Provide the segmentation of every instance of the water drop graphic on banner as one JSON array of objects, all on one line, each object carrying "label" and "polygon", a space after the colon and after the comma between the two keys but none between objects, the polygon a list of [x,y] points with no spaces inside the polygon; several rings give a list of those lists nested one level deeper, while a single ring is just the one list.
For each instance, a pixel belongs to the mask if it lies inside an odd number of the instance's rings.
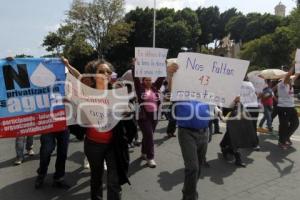
[{"label": "water drop graphic on banner", "polygon": [[56,77],[54,73],[53,73],[48,69],[41,63],[37,66],[37,67],[35,71],[33,73],[30,78],[31,82],[36,86],[41,87],[46,87],[54,84],[56,80]]}]

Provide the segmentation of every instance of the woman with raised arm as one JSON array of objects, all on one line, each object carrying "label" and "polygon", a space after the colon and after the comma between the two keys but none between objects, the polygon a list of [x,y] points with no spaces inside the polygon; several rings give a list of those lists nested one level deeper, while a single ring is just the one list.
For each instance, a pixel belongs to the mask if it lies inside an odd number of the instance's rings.
[{"label": "woman with raised arm", "polygon": [[153,83],[151,77],[143,77],[141,82],[139,78],[134,76],[135,69],[132,69],[132,75],[134,80],[134,84],[138,102],[139,106],[138,112],[138,124],[141,130],[143,136],[141,150],[141,154],[142,152],[141,158],[147,161],[148,167],[152,168],[156,168],[156,163],[154,159],[154,142],[153,137],[158,120],[158,110],[160,103],[159,91],[165,79],[164,77],[160,77]]},{"label": "woman with raised arm", "polygon": [[[278,96],[278,102],[277,107],[279,119],[279,139],[278,143],[279,147],[285,150],[289,147],[292,143],[290,139],[292,135],[297,129],[299,125],[299,121],[296,109],[295,110],[294,97],[294,92],[292,84],[291,75],[293,74],[294,68],[291,68],[289,72],[286,75],[283,81],[279,82],[277,86]],[[298,78],[299,74],[297,74],[294,79]]]},{"label": "woman with raised arm", "polygon": [[[87,128],[84,144],[84,151],[90,164],[91,176],[91,200],[103,200],[103,193],[102,178],[104,170],[104,160],[106,161],[107,167],[107,200],[121,200],[121,185],[129,182],[127,175],[129,162],[128,145],[125,135],[128,131],[125,125],[126,121],[121,121],[112,129],[105,132],[100,132],[94,128]],[[92,77],[86,77],[84,81],[87,84],[91,87],[100,90],[105,90],[112,89],[110,82],[112,71],[112,65],[108,62],[102,59],[89,62],[85,67],[85,74],[97,75]],[[69,63],[67,59],[63,58],[62,59],[66,66],[73,75],[78,78],[80,77],[80,73],[73,67]]]}]

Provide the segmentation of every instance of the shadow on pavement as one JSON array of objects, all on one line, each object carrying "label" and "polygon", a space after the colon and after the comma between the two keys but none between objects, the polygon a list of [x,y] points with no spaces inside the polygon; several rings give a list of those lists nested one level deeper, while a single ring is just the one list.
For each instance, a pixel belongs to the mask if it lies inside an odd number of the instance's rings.
[{"label": "shadow on pavement", "polygon": [[184,179],[184,168],[176,170],[172,173],[171,173],[167,171],[159,172],[161,173],[157,176],[159,177],[158,182],[159,183],[161,188],[165,191],[170,191],[177,185],[182,183]]},{"label": "shadow on pavement", "polygon": [[89,187],[89,180],[82,183],[78,185],[77,181],[84,177],[89,176],[89,173],[83,172],[83,168],[79,168],[71,173],[66,173],[66,182],[72,186],[69,190],[57,189],[51,186],[52,182],[52,178],[53,174],[49,174],[46,178],[43,187],[38,190],[34,189],[34,182],[36,177],[28,178],[12,184],[8,185],[0,190],[1,200],[10,200],[14,199],[15,200],[19,199],[40,200],[50,200],[54,199],[59,200],[68,200],[66,199],[78,200],[89,199],[89,192],[83,193],[78,193],[82,190]]},{"label": "shadow on pavement", "polygon": [[[263,152],[269,152],[269,155],[266,156],[266,160],[268,160],[277,170],[280,176],[281,177],[282,177],[291,173],[293,168],[294,168],[294,161],[288,158],[288,155],[293,153],[297,150],[293,147],[291,147],[285,150],[279,148],[278,145],[275,144],[267,140],[274,140],[274,136],[272,135],[264,135],[260,137],[261,141],[260,142],[262,147],[261,150]],[[290,164],[282,169],[279,164],[287,162]]]}]

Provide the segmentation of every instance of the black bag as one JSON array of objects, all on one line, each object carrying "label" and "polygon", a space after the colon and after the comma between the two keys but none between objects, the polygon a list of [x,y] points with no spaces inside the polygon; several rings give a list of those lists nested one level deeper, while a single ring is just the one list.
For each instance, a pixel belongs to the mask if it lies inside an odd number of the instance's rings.
[{"label": "black bag", "polygon": [[[227,127],[229,135],[231,140],[231,144],[233,148],[250,148],[254,147],[258,145],[257,134],[253,125],[252,121],[250,119],[246,119],[244,115],[239,118],[233,119],[227,121]],[[237,111],[236,110],[231,114],[232,117],[237,115]],[[247,113],[246,114],[247,116],[251,116]]]}]

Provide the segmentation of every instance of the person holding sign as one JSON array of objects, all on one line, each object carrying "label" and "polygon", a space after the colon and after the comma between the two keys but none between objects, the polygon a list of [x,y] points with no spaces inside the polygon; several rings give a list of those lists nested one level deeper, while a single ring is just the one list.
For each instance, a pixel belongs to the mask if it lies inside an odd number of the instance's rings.
[{"label": "person holding sign", "polygon": [[148,167],[152,168],[156,168],[156,163],[154,159],[154,145],[153,136],[158,120],[158,110],[160,103],[160,99],[159,95],[160,93],[159,89],[160,89],[166,77],[160,77],[153,83],[151,77],[143,77],[141,83],[139,78],[135,76],[135,69],[132,70],[132,75],[134,79],[134,84],[139,106],[138,124],[140,128],[143,135],[142,144],[141,150],[142,152],[141,158],[146,160]]},{"label": "person holding sign", "polygon": [[[283,80],[284,81],[279,82],[277,86],[278,96],[278,102],[277,109],[278,107],[279,125],[279,139],[278,143],[279,147],[285,150],[291,145],[292,145],[290,138],[292,135],[297,129],[299,125],[299,121],[296,109],[295,110],[294,97],[294,92],[292,84],[291,75],[293,74],[294,68],[291,68],[289,72],[288,72]],[[296,74],[295,79],[297,79],[299,75],[300,74]]]},{"label": "person holding sign", "polygon": [[[182,200],[198,200],[197,184],[201,173],[201,167],[205,160],[205,159],[209,137],[208,130],[209,120],[211,119],[210,112],[210,107],[207,103],[203,103],[199,101],[195,100],[191,100],[187,101],[180,101],[174,103],[175,114],[174,118],[176,119],[178,127],[178,139],[182,155],[184,161],[185,171],[184,185],[182,190],[183,196]],[[169,88],[171,91],[172,85],[173,74],[178,70],[178,66],[175,62],[168,67],[168,76]]]},{"label": "person holding sign", "polygon": [[[91,181],[90,185],[91,189],[91,200],[98,200],[103,199],[103,193],[102,178],[104,171],[104,160],[106,161],[107,169],[107,199],[112,200],[121,200],[121,185],[129,182],[127,175],[129,162],[128,144],[126,139],[128,131],[125,125],[125,121],[121,120],[114,128],[105,132],[100,132],[94,127],[86,129],[86,135],[84,145],[84,151],[90,164],[91,176]],[[111,89],[112,87],[110,83],[110,77],[112,73],[111,64],[104,60],[100,59],[89,62],[85,67],[85,73],[97,76],[87,77],[86,76],[84,82],[89,86],[95,88],[101,91]],[[70,65],[67,59],[63,58],[63,61],[71,73],[77,78],[81,75],[75,68]]]}]

